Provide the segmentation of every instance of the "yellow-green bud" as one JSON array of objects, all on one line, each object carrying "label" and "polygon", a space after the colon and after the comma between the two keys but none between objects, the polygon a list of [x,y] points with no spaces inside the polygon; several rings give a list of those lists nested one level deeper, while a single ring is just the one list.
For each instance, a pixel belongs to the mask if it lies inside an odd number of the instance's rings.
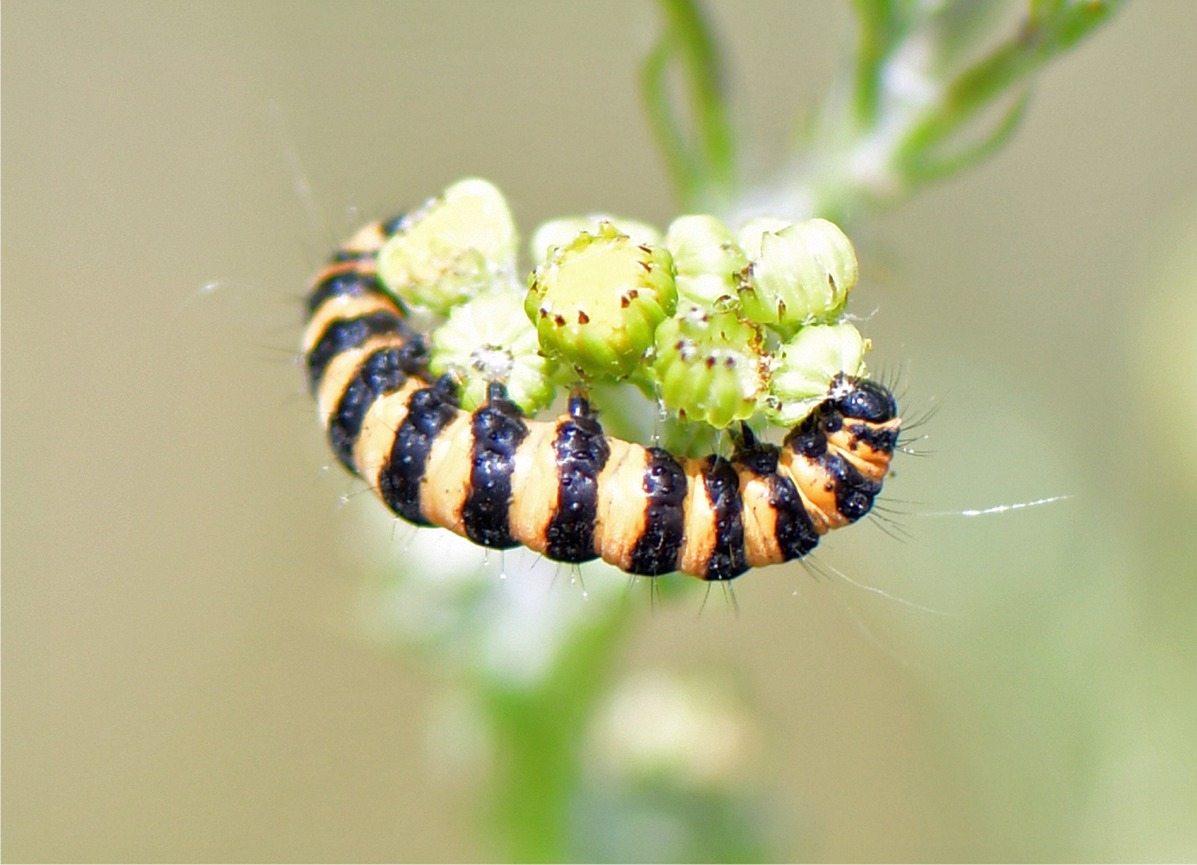
[{"label": "yellow-green bud", "polygon": [[775,356],[767,394],[760,407],[772,422],[785,426],[791,426],[806,417],[814,407],[827,397],[832,380],[841,372],[855,378],[867,374],[863,358],[869,344],[853,324],[813,325],[801,329],[794,337],[784,344]]},{"label": "yellow-green bud", "polygon": [[836,321],[842,313],[849,292],[858,280],[858,262],[851,242],[835,224],[821,219],[814,219],[770,230],[764,221],[753,221],[751,232],[742,231],[740,239],[749,241],[745,248],[751,249],[752,263],[741,286],[740,299],[745,314],[756,322],[769,325],[785,336],[793,335],[800,327],[813,323],[830,323]]},{"label": "yellow-green bud", "polygon": [[662,403],[686,420],[701,421],[717,428],[724,428],[736,421],[752,417],[763,389],[767,366],[763,351],[762,335],[757,327],[739,318],[735,312],[716,312],[697,306],[688,306],[685,310],[663,322],[657,329],[652,371],[657,382]]},{"label": "yellow-green bud", "polygon": [[774,217],[757,217],[742,224],[736,236],[738,244],[750,259],[760,258],[763,237],[767,233],[775,233],[791,225],[789,221]]},{"label": "yellow-green bud", "polygon": [[526,414],[531,415],[550,403],[555,395],[551,379],[555,365],[540,354],[536,331],[522,312],[522,297],[517,290],[501,289],[485,293],[453,308],[447,320],[432,333],[430,369],[435,375],[452,374],[459,380],[462,406],[470,411],[485,402],[488,384],[495,381],[506,383],[510,397]]},{"label": "yellow-green bud", "polygon": [[668,228],[664,242],[674,260],[679,298],[712,309],[727,309],[738,304],[737,293],[742,273],[749,263],[748,258],[737,244],[729,228],[713,215],[687,215],[677,218]]},{"label": "yellow-green bud", "polygon": [[620,379],[632,373],[653,343],[655,328],[676,308],[672,258],[663,247],[637,244],[610,223],[601,223],[595,234],[583,233],[566,246],[557,249],[529,278],[529,291],[525,299],[525,312],[535,325],[545,354],[565,361],[586,377]]},{"label": "yellow-green bud", "polygon": [[379,275],[388,288],[403,301],[427,307],[437,314],[446,314],[454,305],[491,287],[497,276],[508,276],[514,272],[517,239],[513,218],[504,198],[497,188],[486,180],[472,178],[458,181],[405,219],[399,232],[387,241],[379,252],[378,265]]},{"label": "yellow-green bud", "polygon": [[660,232],[652,225],[635,220],[603,214],[593,214],[579,217],[566,217],[547,221],[537,228],[532,237],[529,246],[532,261],[537,264],[546,260],[555,248],[561,248],[571,243],[583,232],[596,234],[601,224],[605,222],[614,225],[618,231],[628,236],[636,245],[658,245],[662,242]]}]

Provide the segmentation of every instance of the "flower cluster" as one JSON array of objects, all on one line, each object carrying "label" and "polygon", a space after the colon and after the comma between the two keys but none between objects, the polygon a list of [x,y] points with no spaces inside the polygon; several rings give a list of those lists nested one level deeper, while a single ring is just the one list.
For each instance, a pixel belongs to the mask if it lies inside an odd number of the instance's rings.
[{"label": "flower cluster", "polygon": [[795,223],[774,219],[753,219],[734,231],[712,215],[688,215],[677,218],[663,235],[649,224],[602,215],[551,220],[536,230],[530,245],[534,265],[524,287],[516,275],[517,229],[503,195],[487,181],[467,178],[407,216],[379,253],[379,277],[402,302],[445,318],[431,335],[432,371],[456,377],[467,409],[484,401],[488,382],[502,380],[514,402],[530,415],[550,404],[558,384],[627,381],[654,395],[674,417],[721,429],[757,416],[787,427],[802,419],[825,396],[835,375],[862,376],[867,342],[843,316],[848,294],[857,282],[858,264],[851,242],[837,226],[821,218]]}]

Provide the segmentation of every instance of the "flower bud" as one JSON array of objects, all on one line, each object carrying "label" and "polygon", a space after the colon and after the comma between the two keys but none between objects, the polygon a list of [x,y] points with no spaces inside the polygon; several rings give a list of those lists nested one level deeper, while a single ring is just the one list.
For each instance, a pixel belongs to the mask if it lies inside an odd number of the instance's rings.
[{"label": "flower bud", "polygon": [[833,379],[840,373],[853,377],[863,377],[866,373],[863,357],[869,345],[853,324],[813,325],[802,328],[794,337],[784,344],[774,358],[768,393],[760,408],[772,422],[790,427],[805,417],[827,397]]},{"label": "flower bud", "polygon": [[791,225],[788,221],[774,217],[757,217],[742,224],[736,236],[738,243],[749,259],[755,259],[760,257],[763,237],[767,233],[775,233]]},{"label": "flower bud", "polygon": [[597,234],[601,224],[605,222],[612,225],[621,233],[627,235],[636,245],[660,245],[661,238],[659,230],[648,223],[604,214],[591,214],[586,216],[561,218],[547,221],[536,229],[529,244],[531,259],[536,264],[543,262],[551,255],[554,249],[566,246],[575,240],[581,233]]},{"label": "flower bud", "polygon": [[557,249],[531,275],[524,308],[530,320],[535,324],[544,354],[571,364],[581,374],[590,378],[620,379],[632,373],[652,344],[656,326],[675,310],[676,300],[672,260],[663,246],[639,245],[608,222],[603,222],[595,234],[581,233],[568,245]]},{"label": "flower bud", "polygon": [[791,336],[802,326],[813,323],[834,323],[842,313],[848,293],[858,279],[858,262],[851,242],[837,226],[821,218],[772,229],[760,220],[748,224],[755,227],[748,235],[745,247],[754,258],[739,292],[744,314],[758,323],[769,325],[784,336]]},{"label": "flower bud", "polygon": [[762,347],[762,334],[753,324],[742,320],[733,312],[716,312],[690,305],[685,311],[666,320],[658,327],[652,369],[663,405],[686,420],[700,421],[722,429],[736,421],[747,419],[753,415],[764,384],[766,365]]},{"label": "flower bud", "polygon": [[455,305],[491,287],[497,275],[511,275],[515,270],[516,232],[512,216],[503,195],[488,181],[473,178],[459,181],[404,219],[399,231],[385,243],[379,253],[378,272],[385,285],[403,301],[427,307],[437,314],[446,314]]},{"label": "flower bud", "polygon": [[717,218],[707,215],[688,215],[677,218],[668,228],[664,243],[673,256],[676,273],[675,281],[680,299],[711,309],[725,309],[737,304],[737,294],[742,272],[749,264],[748,258],[736,243],[731,231]]},{"label": "flower bud", "polygon": [[459,380],[462,407],[470,411],[485,402],[489,383],[496,381],[506,384],[509,396],[525,414],[532,415],[552,401],[555,392],[551,379],[555,365],[540,354],[536,331],[522,311],[522,298],[518,291],[494,290],[480,295],[453,308],[447,320],[432,333],[430,369],[435,375],[452,374]]}]

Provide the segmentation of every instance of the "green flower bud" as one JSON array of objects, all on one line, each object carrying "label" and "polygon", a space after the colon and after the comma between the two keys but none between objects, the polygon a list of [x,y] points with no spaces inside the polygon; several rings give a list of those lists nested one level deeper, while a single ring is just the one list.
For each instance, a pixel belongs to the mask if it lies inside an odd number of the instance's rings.
[{"label": "green flower bud", "polygon": [[575,240],[581,233],[597,234],[602,223],[608,223],[627,236],[637,245],[659,245],[661,241],[660,232],[653,226],[643,222],[601,214],[592,214],[586,216],[561,218],[547,221],[537,228],[532,237],[529,246],[532,261],[538,264],[545,261],[552,253],[554,249],[566,246]]},{"label": "green flower bud", "polygon": [[724,428],[736,421],[753,416],[764,385],[767,363],[763,353],[762,335],[757,327],[740,319],[735,312],[714,312],[698,306],[689,306],[685,311],[668,319],[658,327],[652,369],[663,404],[687,420],[701,421],[717,428]]},{"label": "green flower bud", "polygon": [[742,273],[749,263],[748,258],[737,244],[730,230],[716,217],[705,215],[688,215],[677,218],[668,228],[664,243],[673,256],[676,273],[675,277],[679,298],[712,309],[727,309],[738,304],[737,293]]},{"label": "green flower bud", "polygon": [[869,345],[853,324],[835,325],[812,325],[801,329],[794,337],[784,344],[775,356],[767,394],[760,407],[772,422],[785,426],[792,426],[804,418],[827,397],[833,378],[841,373],[861,378],[866,372],[863,356]]},{"label": "green flower bud", "polygon": [[763,237],[767,233],[775,233],[793,224],[783,219],[772,217],[758,217],[748,221],[742,225],[737,233],[737,242],[749,259],[755,259],[760,257]]},{"label": "green flower bud", "polygon": [[851,242],[837,226],[823,219],[814,219],[773,230],[760,231],[758,245],[755,232],[766,224],[754,220],[751,242],[746,248],[759,249],[741,286],[740,299],[745,314],[754,321],[771,326],[786,336],[793,335],[802,326],[813,323],[828,323],[836,321],[843,310],[849,290],[856,285],[858,274],[858,262]]},{"label": "green flower bud", "polygon": [[446,314],[454,305],[491,287],[497,275],[509,275],[514,272],[516,248],[516,228],[505,199],[496,187],[483,179],[464,179],[448,187],[440,197],[431,200],[404,220],[401,230],[386,242],[379,253],[378,265],[379,275],[388,288],[402,300],[427,307],[437,314]]},{"label": "green flower bud", "polygon": [[432,333],[430,369],[437,376],[450,372],[459,380],[462,407],[470,411],[485,402],[488,384],[493,381],[505,382],[510,397],[526,414],[531,415],[548,405],[553,400],[554,390],[551,378],[555,365],[540,354],[536,331],[522,311],[522,297],[518,291],[496,290],[478,296],[453,308],[447,320]]},{"label": "green flower bud", "polygon": [[639,245],[605,221],[594,234],[584,233],[554,253],[531,274],[524,309],[536,327],[545,355],[565,360],[581,374],[593,378],[624,378],[633,372],[652,343],[655,329],[677,306],[672,260],[663,246]]}]

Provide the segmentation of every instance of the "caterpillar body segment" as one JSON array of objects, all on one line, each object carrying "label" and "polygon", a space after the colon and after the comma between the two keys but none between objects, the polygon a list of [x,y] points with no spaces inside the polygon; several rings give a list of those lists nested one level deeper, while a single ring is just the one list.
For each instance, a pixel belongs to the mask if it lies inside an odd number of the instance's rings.
[{"label": "caterpillar body segment", "polygon": [[888,470],[901,426],[893,396],[879,383],[837,375],[825,399],[789,432],[780,446],[758,441],[745,426],[731,457],[686,458],[607,435],[583,393],[574,393],[563,415],[547,422],[525,417],[499,381],[489,384],[486,402],[471,412],[460,408],[454,380],[429,374],[426,337],[409,326],[405,307],[386,290],[376,272],[376,251],[402,226],[399,219],[367,225],[340,249],[314,282],[307,299],[308,320],[302,344],[309,386],[334,454],[348,470],[362,478],[395,514],[416,525],[444,527],[481,545],[502,549],[523,545],[555,561],[578,563],[599,558],[629,573],[653,576],[678,571],[707,580],[729,580],[752,568],[806,556],[826,532],[855,522],[869,512]]}]

